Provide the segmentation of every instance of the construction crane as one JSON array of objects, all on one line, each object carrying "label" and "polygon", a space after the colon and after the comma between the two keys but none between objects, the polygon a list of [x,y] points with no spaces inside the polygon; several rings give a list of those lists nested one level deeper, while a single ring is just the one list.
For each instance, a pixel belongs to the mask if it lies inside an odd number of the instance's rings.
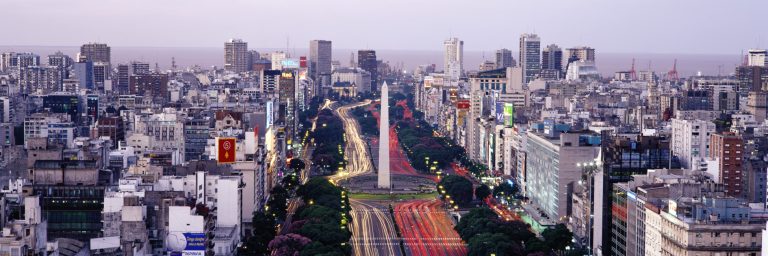
[{"label": "construction crane", "polygon": [[630,72],[630,80],[635,81],[637,80],[637,76],[635,68],[635,60],[633,57],[631,68],[629,72]]},{"label": "construction crane", "polygon": [[667,79],[673,81],[678,81],[679,79],[679,75],[676,67],[677,65],[677,59],[675,59],[674,62],[672,69],[667,73]]}]

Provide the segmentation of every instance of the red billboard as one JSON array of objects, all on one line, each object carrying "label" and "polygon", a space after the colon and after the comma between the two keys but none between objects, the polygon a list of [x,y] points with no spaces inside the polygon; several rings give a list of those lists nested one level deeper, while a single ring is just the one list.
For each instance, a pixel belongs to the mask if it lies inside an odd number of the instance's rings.
[{"label": "red billboard", "polygon": [[234,163],[236,156],[236,138],[218,138],[218,163]]},{"label": "red billboard", "polygon": [[469,100],[461,100],[457,101],[457,108],[460,109],[468,109],[470,108],[470,104]]}]

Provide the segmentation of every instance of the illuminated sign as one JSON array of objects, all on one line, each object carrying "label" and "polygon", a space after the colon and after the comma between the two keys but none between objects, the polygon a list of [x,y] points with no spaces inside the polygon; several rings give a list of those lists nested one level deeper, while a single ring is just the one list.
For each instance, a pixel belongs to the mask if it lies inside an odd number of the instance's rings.
[{"label": "illuminated sign", "polygon": [[460,109],[468,109],[470,108],[470,104],[469,100],[461,100],[457,102],[457,108]]},{"label": "illuminated sign", "polygon": [[266,122],[265,129],[269,129],[271,126],[273,122],[273,102],[271,101],[267,101],[266,104]]},{"label": "illuminated sign", "polygon": [[168,249],[172,252],[171,255],[184,255],[186,256],[199,255],[201,256],[205,254],[206,246],[206,238],[205,233],[172,233],[167,236]]},{"label": "illuminated sign", "polygon": [[514,105],[511,103],[504,103],[504,111],[505,125],[510,126],[514,126]]},{"label": "illuminated sign", "polygon": [[496,123],[500,125],[505,123],[504,106],[505,108],[504,103],[500,102],[496,102],[495,109],[495,115]]},{"label": "illuminated sign", "polygon": [[283,69],[295,69],[300,67],[300,60],[296,59],[284,59],[281,61],[281,65]]},{"label": "illuminated sign", "polygon": [[217,158],[219,163],[234,163],[236,156],[236,138],[218,138],[218,151]]}]

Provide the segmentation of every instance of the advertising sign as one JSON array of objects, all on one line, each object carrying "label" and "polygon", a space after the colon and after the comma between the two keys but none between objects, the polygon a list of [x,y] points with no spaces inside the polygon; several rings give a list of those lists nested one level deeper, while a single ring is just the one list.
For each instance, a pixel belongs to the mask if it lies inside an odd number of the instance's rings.
[{"label": "advertising sign", "polygon": [[505,125],[508,126],[514,126],[514,105],[511,103],[504,103],[504,114]]},{"label": "advertising sign", "polygon": [[505,121],[505,117],[504,113],[505,107],[504,103],[500,102],[496,102],[495,107],[495,114],[496,124],[498,124],[499,125],[507,123]]},{"label": "advertising sign", "polygon": [[218,163],[234,163],[236,155],[236,138],[218,138]]},{"label": "advertising sign", "polygon": [[205,244],[206,240],[205,233],[193,233],[173,233],[169,234],[167,239],[168,243],[168,248],[171,252],[170,256],[171,255],[179,255],[188,256],[205,255],[206,246]]},{"label": "advertising sign", "polygon": [[469,100],[459,100],[457,103],[457,108],[460,109],[468,109],[470,108],[470,104]]},{"label": "advertising sign", "polygon": [[300,61],[297,59],[285,59],[281,61],[281,66],[282,64],[283,69],[296,69],[300,67]]},{"label": "advertising sign", "polygon": [[265,129],[269,129],[273,123],[273,102],[271,101],[267,101],[266,104],[266,125]]}]

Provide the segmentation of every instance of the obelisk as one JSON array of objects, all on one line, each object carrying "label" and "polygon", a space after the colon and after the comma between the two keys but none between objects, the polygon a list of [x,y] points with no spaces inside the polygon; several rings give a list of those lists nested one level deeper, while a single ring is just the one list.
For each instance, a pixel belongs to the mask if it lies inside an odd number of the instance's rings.
[{"label": "obelisk", "polygon": [[379,128],[380,128],[379,141],[378,166],[378,183],[377,187],[387,189],[391,188],[390,172],[389,137],[389,113],[388,86],[386,82],[384,82],[381,88],[381,104]]}]

